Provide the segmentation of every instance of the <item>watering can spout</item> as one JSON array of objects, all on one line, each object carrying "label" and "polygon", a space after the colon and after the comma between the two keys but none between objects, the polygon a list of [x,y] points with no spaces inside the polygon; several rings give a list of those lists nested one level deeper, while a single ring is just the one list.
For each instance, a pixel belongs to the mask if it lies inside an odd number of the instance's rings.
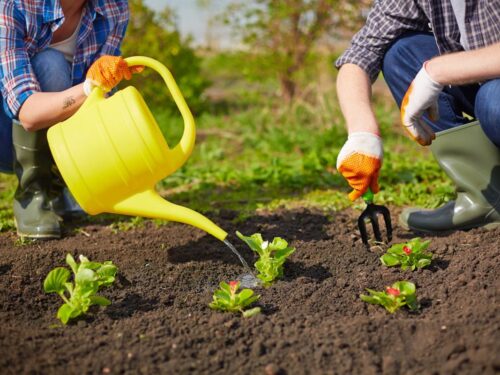
[{"label": "watering can spout", "polygon": [[197,212],[185,207],[171,203],[159,196],[157,192],[151,189],[136,194],[129,197],[122,201],[115,204],[112,210],[114,213],[121,214],[153,218],[179,222],[196,227],[210,234],[219,240],[224,241],[228,234],[209,219]]}]

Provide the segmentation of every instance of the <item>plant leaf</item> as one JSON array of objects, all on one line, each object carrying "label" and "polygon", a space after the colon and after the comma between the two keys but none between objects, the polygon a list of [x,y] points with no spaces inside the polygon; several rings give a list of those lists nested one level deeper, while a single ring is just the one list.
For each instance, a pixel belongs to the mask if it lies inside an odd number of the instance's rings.
[{"label": "plant leaf", "polygon": [[283,259],[283,263],[286,259],[286,258],[290,256],[296,249],[292,247],[286,247],[288,248],[281,249],[276,251],[274,254],[275,259]]},{"label": "plant leaf", "polygon": [[224,291],[229,295],[231,294],[230,286],[226,283],[225,282],[221,282],[219,285],[220,289]]},{"label": "plant leaf", "polygon": [[256,315],[262,312],[260,307],[256,307],[251,309],[243,311],[242,315],[243,315],[244,318],[248,318]]},{"label": "plant leaf", "polygon": [[237,231],[236,233],[238,237],[246,243],[251,249],[252,250],[260,255],[264,252],[262,248],[263,240],[261,234],[257,233],[249,237],[244,235]]},{"label": "plant leaf", "polygon": [[431,264],[431,260],[426,258],[422,258],[424,259],[420,259],[417,263],[417,267],[419,268],[423,268],[429,266]]},{"label": "plant leaf", "polygon": [[78,270],[78,266],[79,267],[72,255],[68,253],[66,256],[66,262],[70,267],[72,270],[74,274],[76,274]]},{"label": "plant leaf", "polygon": [[395,266],[401,263],[398,256],[385,253],[387,254],[382,255],[380,258],[382,264],[388,267]]},{"label": "plant leaf", "polygon": [[95,272],[93,270],[81,267],[79,267],[78,271],[75,277],[75,282],[78,284],[82,283],[95,281],[97,280],[97,276]]},{"label": "plant leaf", "polygon": [[270,245],[271,250],[275,251],[280,250],[286,249],[288,246],[288,242],[285,240],[279,237],[275,237]]},{"label": "plant leaf", "polygon": [[393,284],[392,287],[399,290],[400,291],[402,295],[407,296],[414,295],[416,291],[416,287],[414,286],[416,285],[411,282],[405,281],[400,281]]},{"label": "plant leaf", "polygon": [[68,280],[71,274],[69,270],[62,267],[58,267],[49,272],[49,273],[45,279],[43,285],[45,293],[50,293],[54,292],[60,294],[64,292],[66,288],[65,284]]},{"label": "plant leaf", "polygon": [[396,244],[390,247],[386,252],[390,254],[401,255],[405,254],[403,250],[404,246],[408,246],[407,245],[406,243],[399,243],[401,244]]},{"label": "plant leaf", "polygon": [[238,298],[240,302],[240,303],[244,303],[244,301],[253,296],[254,292],[253,290],[248,289],[244,289],[238,294]]},{"label": "plant leaf", "polygon": [[61,321],[63,324],[67,324],[67,323],[71,317],[71,316],[73,312],[73,308],[69,305],[65,303],[58,309],[57,316]]}]

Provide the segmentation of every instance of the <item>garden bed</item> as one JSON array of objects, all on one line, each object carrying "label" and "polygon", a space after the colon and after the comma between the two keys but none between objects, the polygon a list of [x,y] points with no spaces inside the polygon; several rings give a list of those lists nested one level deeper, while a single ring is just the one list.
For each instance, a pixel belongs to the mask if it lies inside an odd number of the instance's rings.
[{"label": "garden bed", "polygon": [[[237,229],[246,234],[261,232],[266,239],[281,235],[298,249],[285,266],[285,277],[270,288],[255,290],[262,295],[257,305],[262,307],[262,314],[249,319],[210,310],[208,304],[219,281],[228,281],[244,271],[235,256],[221,243],[198,230],[180,224],[170,224],[158,227],[148,221],[144,227],[115,233],[109,227],[89,224],[61,240],[18,246],[14,234],[2,234],[0,240],[0,373],[5,374],[124,374],[186,373],[221,374],[485,374],[500,373],[500,277],[500,231],[475,230],[438,237],[429,237],[435,260],[428,269],[406,272],[382,267],[378,259],[382,251],[367,251],[352,234],[357,213],[350,210],[329,215],[307,211],[287,211],[254,217],[235,225],[236,214],[224,212],[215,220],[231,233],[231,240],[249,261],[253,254],[233,235]],[[54,316],[61,301],[58,296],[43,294],[42,280],[53,267],[62,266],[67,252],[77,255],[81,253],[96,261],[112,260],[120,269],[117,284],[103,292],[114,304],[103,310],[94,310],[86,317],[63,327]],[[358,296],[366,288],[381,289],[403,278],[415,282],[422,309],[416,314],[403,309],[390,316],[383,308],[363,303]],[[413,237],[397,228],[395,243]]]}]

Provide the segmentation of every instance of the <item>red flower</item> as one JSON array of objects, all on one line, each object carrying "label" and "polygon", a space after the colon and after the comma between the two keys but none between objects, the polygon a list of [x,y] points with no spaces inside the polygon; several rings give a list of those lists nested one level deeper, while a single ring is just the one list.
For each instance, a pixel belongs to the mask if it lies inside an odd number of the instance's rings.
[{"label": "red flower", "polygon": [[412,249],[410,247],[406,246],[405,247],[404,245],[403,250],[406,255],[410,255],[412,253]]},{"label": "red flower", "polygon": [[239,286],[239,281],[230,281],[229,284],[230,289],[232,294],[234,294],[238,288]]},{"label": "red flower", "polygon": [[387,286],[386,291],[388,294],[396,297],[400,295],[400,290],[396,289],[397,288],[388,287]]}]

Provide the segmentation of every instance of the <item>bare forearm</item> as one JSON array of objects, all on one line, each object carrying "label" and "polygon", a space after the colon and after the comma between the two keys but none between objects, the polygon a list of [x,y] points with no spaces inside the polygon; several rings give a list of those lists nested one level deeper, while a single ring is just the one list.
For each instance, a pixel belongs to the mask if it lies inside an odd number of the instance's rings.
[{"label": "bare forearm", "polygon": [[429,61],[426,66],[427,72],[434,80],[443,85],[460,85],[484,81],[500,77],[500,42],[493,45],[480,49],[449,54],[437,57]]},{"label": "bare forearm", "polygon": [[50,127],[72,116],[80,107],[84,102],[86,97],[83,91],[83,83],[61,92],[51,93],[35,93],[28,98],[23,105],[19,113],[19,120],[26,130],[34,131]]},{"label": "bare forearm", "polygon": [[379,134],[379,128],[371,104],[371,83],[368,74],[362,69],[354,64],[345,64],[340,69],[337,80],[337,89],[340,106],[346,122],[349,133],[358,132],[367,132]]}]

